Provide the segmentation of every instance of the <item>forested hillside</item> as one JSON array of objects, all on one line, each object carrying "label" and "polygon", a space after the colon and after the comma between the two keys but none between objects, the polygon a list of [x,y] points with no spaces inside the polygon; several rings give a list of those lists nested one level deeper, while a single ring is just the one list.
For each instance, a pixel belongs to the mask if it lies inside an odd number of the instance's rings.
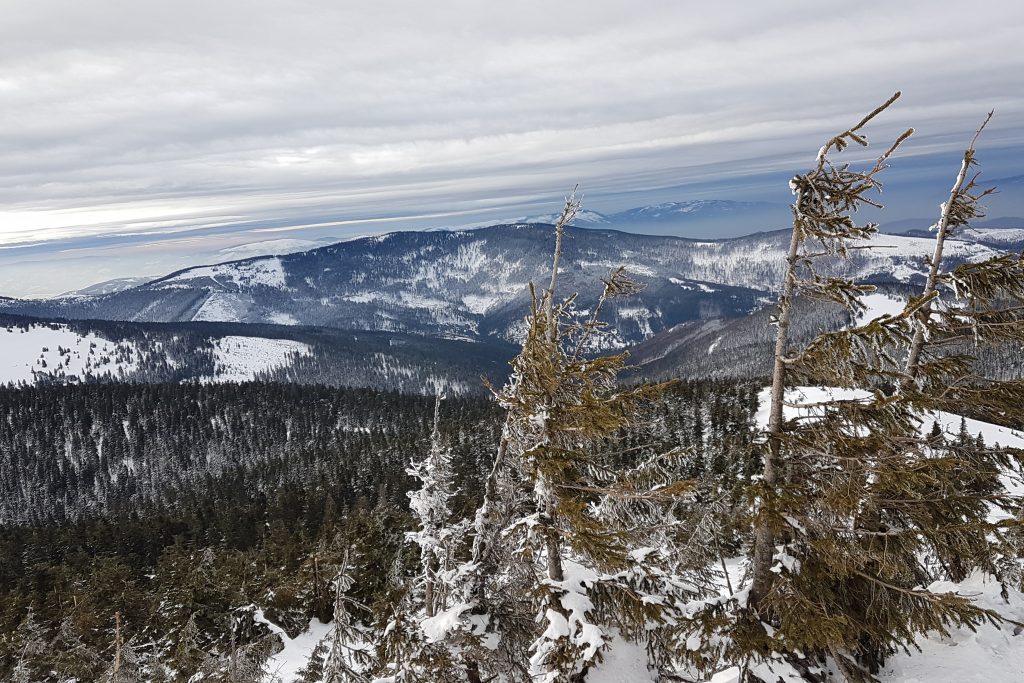
[{"label": "forested hillside", "polygon": [[514,347],[498,340],[485,343],[429,338],[396,333],[342,331],[337,329],[224,323],[188,323],[166,324],[99,321],[46,321],[27,317],[0,315],[0,337],[6,352],[0,363],[0,384],[14,385],[99,383],[230,382],[265,380],[336,386],[362,387],[430,394],[442,389],[453,394],[482,393],[481,376],[503,379]]},{"label": "forested hillside", "polygon": [[[770,375],[774,339],[772,326],[773,308],[767,307],[744,317],[687,322],[664,332],[630,348],[629,366],[624,375],[634,381],[664,380],[674,378],[737,378]],[[880,284],[875,292],[865,299],[867,309],[855,314],[835,303],[806,297],[798,298],[795,303],[799,311],[791,328],[792,339],[798,343],[808,343],[820,332],[835,331],[864,322],[884,312],[897,313],[902,307],[902,302],[916,293],[914,286],[895,284]],[[961,340],[944,351],[947,355],[966,354],[971,355],[974,371],[981,376],[1002,380],[1023,379],[1024,373],[1020,345],[1012,341],[976,339]],[[955,306],[955,298],[946,293],[946,305]]]},{"label": "forested hillside", "polygon": [[[316,617],[330,620],[332,600],[327,567],[351,544],[359,598],[368,605],[382,599],[388,571],[409,577],[416,569],[402,535],[415,527],[406,509],[406,494],[416,483],[405,471],[409,461],[423,456],[430,447],[434,399],[371,391],[257,383],[241,385],[104,385],[0,390],[0,634],[0,678],[8,677],[28,642],[59,642],[59,647],[32,659],[33,680],[93,679],[110,663],[116,612],[120,611],[125,636],[142,660],[173,668],[184,681],[203,664],[208,653],[228,651],[233,635],[248,644],[271,632],[252,620],[257,608],[296,636]],[[746,450],[760,382],[682,383],[650,409],[651,425],[626,436],[630,459],[681,443],[694,450],[687,468],[692,475],[713,477],[723,493],[756,464],[735,457]],[[480,502],[480,486],[499,436],[501,416],[492,401],[483,398],[443,400],[439,424],[454,461],[453,513],[468,517]],[[30,607],[36,624],[30,632],[23,616]],[[310,562],[316,556],[324,566],[317,577]]]}]

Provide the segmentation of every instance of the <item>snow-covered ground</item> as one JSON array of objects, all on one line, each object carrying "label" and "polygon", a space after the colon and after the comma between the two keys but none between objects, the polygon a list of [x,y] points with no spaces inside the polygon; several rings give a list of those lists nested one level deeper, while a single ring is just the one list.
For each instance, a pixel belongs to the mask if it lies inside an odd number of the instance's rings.
[{"label": "snow-covered ground", "polygon": [[719,345],[724,337],[720,335],[710,344],[707,350],[708,355],[711,355]]},{"label": "snow-covered ground", "polygon": [[857,318],[857,324],[863,324],[885,315],[895,316],[900,314],[904,309],[905,301],[897,297],[882,293],[876,292],[859,297],[860,302],[864,304],[866,308],[858,313]]},{"label": "snow-covered ground", "polygon": [[[921,428],[925,433],[931,430],[933,423],[937,423],[947,436],[955,437],[959,433],[962,421],[970,434],[975,436],[980,434],[987,445],[998,445],[1024,449],[1024,433],[1008,428],[942,411],[937,411],[921,415]],[[862,390],[819,387],[797,387],[787,390],[785,398],[787,404],[782,411],[788,420],[800,416],[812,417],[820,412],[822,408],[814,406],[823,402],[837,400],[869,400],[871,396],[869,392]],[[759,409],[755,416],[757,426],[762,429],[767,426],[769,414],[770,387],[762,390],[758,395]]]},{"label": "snow-covered ground", "polygon": [[647,663],[648,658],[644,647],[616,636],[609,647],[603,654],[602,661],[589,672],[586,679],[587,683],[654,683],[658,680],[655,675],[648,670]]},{"label": "snow-covered ground", "polygon": [[214,291],[210,293],[199,309],[192,317],[192,321],[223,322],[241,322],[246,309],[245,305],[236,294],[232,293]]},{"label": "snow-covered ground", "polygon": [[299,320],[289,313],[281,312],[274,312],[269,315],[268,319],[271,323],[281,325],[287,325],[291,326],[300,324]]},{"label": "snow-covered ground", "polygon": [[[911,655],[899,654],[890,659],[879,676],[882,681],[896,683],[970,682],[987,683],[1018,681],[1024,680],[1024,634],[1014,624],[1004,624],[999,627],[985,624],[975,632],[968,629],[953,629],[947,637],[934,632],[916,642],[922,651]],[[931,592],[940,593],[953,592],[970,597],[980,606],[994,610],[1003,616],[1018,622],[1024,622],[1024,594],[1010,588],[1008,601],[1000,596],[1000,585],[990,577],[976,573],[959,584],[938,582],[928,587]]]},{"label": "snow-covered ground", "polygon": [[271,632],[279,636],[284,646],[283,650],[272,656],[267,663],[267,671],[283,683],[290,683],[299,680],[299,672],[306,667],[317,644],[329,634],[331,626],[323,623],[315,618],[311,620],[308,629],[293,639],[288,637],[285,631],[265,617],[262,610],[257,610],[255,620],[266,625]]},{"label": "snow-covered ground", "polygon": [[109,373],[115,377],[122,373],[127,374],[137,370],[137,355],[135,347],[129,343],[121,343],[130,350],[128,356],[120,361],[116,357],[117,344],[91,333],[83,336],[71,330],[65,325],[31,325],[26,330],[16,326],[0,327],[0,384],[34,383],[44,376],[84,379],[89,376],[103,376]]},{"label": "snow-covered ground", "polygon": [[[934,238],[884,234],[880,233],[873,236],[869,243],[871,257],[878,260],[868,271],[872,274],[889,276],[901,282],[909,282],[914,275],[924,274],[924,267],[918,258],[932,255],[934,248]],[[954,239],[945,241],[944,255],[946,259],[963,259],[975,262],[998,256],[999,252],[986,246]],[[896,263],[888,262],[885,257],[898,259]]]},{"label": "snow-covered ground", "polygon": [[[934,632],[916,642],[921,652],[897,655],[891,658],[879,677],[885,683],[939,683],[1024,681],[1024,634],[1013,624],[994,625],[984,623],[976,632],[965,628],[951,630],[947,637]],[[992,609],[1003,616],[1018,622],[1024,622],[1024,594],[1011,589],[1008,601],[1001,598],[1001,586],[990,577],[977,572],[962,583],[936,582],[927,588],[936,593],[954,592],[971,598],[981,607]],[[1024,433],[982,421],[964,418],[955,414],[939,411],[922,415],[921,430],[927,433],[936,422],[947,436],[956,437],[963,423],[970,434],[982,436],[986,444],[1024,448]],[[785,417],[812,416],[821,411],[812,404],[833,400],[869,400],[871,395],[867,391],[818,387],[799,387],[786,391],[786,401],[791,404],[784,408]],[[760,408],[756,416],[758,427],[765,428],[768,420],[770,387],[759,393]],[[739,679],[737,669],[729,669],[710,679],[710,683],[736,683]],[[1016,494],[1024,493],[1020,482],[1008,476],[1005,483]]]},{"label": "snow-covered ground", "polygon": [[217,375],[209,380],[215,382],[241,382],[254,380],[257,374],[291,364],[293,353],[301,356],[310,354],[312,349],[306,344],[293,340],[238,336],[226,336],[214,341],[214,358]]},{"label": "snow-covered ground", "polygon": [[235,262],[193,268],[157,283],[159,288],[171,288],[194,285],[194,280],[209,278],[221,286],[244,287],[264,286],[282,288],[286,286],[286,278],[285,271],[280,259],[276,257],[267,257],[249,261]]},{"label": "snow-covered ground", "polygon": [[[901,653],[891,656],[877,676],[884,683],[1006,683],[1024,680],[1024,633],[1011,622],[996,626],[986,623],[974,631],[967,628],[951,628],[947,636],[934,631],[916,641],[919,652]],[[1007,601],[1002,598],[1000,585],[990,577],[978,572],[960,583],[936,582],[927,588],[934,593],[954,592],[972,598],[978,606],[992,610],[1013,621],[1024,622],[1024,594],[1010,588]],[[731,667],[707,679],[707,683],[741,683],[738,667]],[[784,681],[800,680],[788,677],[784,667],[777,667],[772,673]],[[762,665],[763,672],[770,670]]]},{"label": "snow-covered ground", "polygon": [[[125,378],[139,370],[142,351],[131,341],[114,342],[92,333],[82,335],[61,324],[40,324],[24,329],[16,326],[0,327],[0,385],[25,383],[32,384],[45,380],[81,381],[87,378]],[[240,336],[228,336],[213,340],[216,375],[199,380],[225,383],[251,381],[260,373],[290,365],[296,354],[300,356],[311,354],[311,349],[307,344],[293,340]],[[173,359],[167,361],[174,366]]]}]

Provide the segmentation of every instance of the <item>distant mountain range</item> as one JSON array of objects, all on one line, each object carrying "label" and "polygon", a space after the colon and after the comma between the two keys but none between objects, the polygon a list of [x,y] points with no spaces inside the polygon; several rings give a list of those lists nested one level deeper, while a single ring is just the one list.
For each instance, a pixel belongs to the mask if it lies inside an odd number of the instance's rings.
[{"label": "distant mountain range", "polygon": [[[227,379],[260,379],[430,392],[440,388],[455,393],[481,391],[481,374],[501,380],[530,306],[529,282],[544,283],[549,275],[555,214],[474,229],[407,231],[326,244],[319,240],[273,239],[223,250],[224,261],[185,269],[160,277],[110,280],[52,299],[25,300],[0,298],[0,383],[223,381]],[[644,287],[637,296],[611,302],[605,312],[609,327],[606,347],[632,349],[632,378],[763,375],[770,342],[770,306],[782,275],[789,230],[758,232],[737,238],[699,240],[612,230],[609,225],[678,226],[680,221],[759,215],[766,207],[758,203],[695,201],[647,206],[607,215],[594,211],[582,211],[567,230],[560,283],[562,295],[578,292],[576,304],[581,313],[591,309],[609,272],[622,265]],[[934,235],[923,228],[903,234],[880,234],[846,260],[823,265],[822,272],[903,289],[924,280],[924,258],[932,251]],[[1024,249],[1024,228],[971,228],[959,230],[945,250],[949,266]],[[847,323],[845,314],[836,307],[819,306],[801,316],[793,334],[806,336]]]},{"label": "distant mountain range", "polygon": [[[926,231],[936,223],[936,217],[926,218],[910,218],[881,224],[881,230],[888,233],[899,234]],[[1000,217],[980,219],[972,222],[972,229],[988,230],[997,229],[1024,229],[1024,217],[1004,216]]]},{"label": "distant mountain range", "polygon": [[79,296],[83,296],[88,297],[106,295],[133,288],[154,280],[158,276],[142,276],[138,277],[126,277],[113,279],[97,283],[81,289],[64,293],[57,298]]},{"label": "distant mountain range", "polygon": [[[405,333],[463,340],[515,340],[529,306],[528,282],[543,282],[550,266],[553,236],[550,224],[512,224],[474,230],[403,232],[355,240],[285,255],[257,257],[185,269],[128,289],[88,296],[79,295],[47,300],[0,300],[0,311],[44,318],[120,320],[158,322],[214,321],[309,326]],[[767,302],[781,277],[788,232],[758,233],[735,239],[701,240],[636,234],[604,229],[570,227],[566,235],[561,292],[579,292],[578,306],[584,310],[593,304],[609,271],[623,264],[645,288],[637,297],[613,303],[608,312],[613,332],[609,345],[622,347],[634,344],[687,321],[744,316]],[[849,260],[834,264],[833,272],[865,281],[913,282],[923,277],[922,259],[932,248],[927,238],[881,235],[873,241],[874,249],[854,252]],[[952,241],[946,251],[950,263],[984,259],[1001,252],[999,248],[975,242]],[[661,210],[642,212],[653,219],[680,210],[680,205],[665,205]]]},{"label": "distant mountain range", "polygon": [[[664,234],[678,230],[692,231],[712,226],[729,226],[735,234],[784,228],[789,216],[789,210],[787,206],[765,202],[749,202],[725,200],[690,200],[638,207],[608,214],[590,210],[581,211],[570,224],[585,227],[599,226],[653,234]],[[560,214],[543,214],[512,219],[508,223],[554,223]]]}]

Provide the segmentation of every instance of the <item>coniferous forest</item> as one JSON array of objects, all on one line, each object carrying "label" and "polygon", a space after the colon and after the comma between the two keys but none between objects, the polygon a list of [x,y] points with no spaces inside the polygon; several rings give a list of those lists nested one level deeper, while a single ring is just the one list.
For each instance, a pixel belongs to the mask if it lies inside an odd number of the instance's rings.
[{"label": "coniferous forest", "polygon": [[[121,612],[125,639],[144,662],[159,662],[185,680],[205,666],[210,652],[228,650],[234,630],[245,629],[243,640],[270,636],[270,630],[235,610],[252,603],[295,636],[315,617],[330,621],[334,604],[331,569],[348,550],[357,599],[368,607],[387,599],[388,584],[413,576],[419,559],[403,538],[414,527],[406,494],[418,484],[405,468],[430,450],[434,413],[433,398],[367,390],[253,383],[240,385],[96,385],[26,388],[2,391],[3,525],[0,535],[0,605],[4,676],[11,676],[31,638],[47,644],[59,635],[75,645],[74,652],[46,647],[32,658],[30,681],[52,670],[56,680],[98,678],[109,665],[117,612]],[[677,384],[651,408],[651,426],[623,435],[628,459],[682,445],[693,450],[687,473],[721,481],[720,495],[734,495],[733,486],[756,465],[751,457],[736,462],[730,455],[750,448],[744,426],[752,419],[761,382],[705,382]],[[439,435],[451,452],[451,514],[468,518],[481,502],[481,484],[500,436],[501,416],[493,401],[481,398],[450,398],[440,402]],[[24,622],[30,607],[37,630],[28,636]],[[324,564],[320,576],[313,575],[312,561]],[[179,601],[173,615],[162,606]],[[183,630],[191,619],[196,632]]]},{"label": "coniferous forest", "polygon": [[[887,310],[876,310],[879,287],[844,276],[834,266],[871,245],[879,230],[859,212],[880,205],[880,184],[914,130],[895,135],[858,162],[878,118],[893,116],[899,93],[826,141],[804,172],[792,178],[792,226],[773,306],[743,320],[749,334],[725,341],[735,367],[722,379],[680,379],[680,368],[703,365],[701,356],[672,361],[672,349],[653,349],[646,374],[633,371],[608,317],[645,287],[627,262],[612,268],[582,299],[564,286],[566,230],[583,206],[574,192],[550,228],[551,268],[531,284],[508,368],[467,391],[468,367],[495,365],[495,350],[445,344],[440,361],[403,374],[420,393],[395,391],[395,375],[378,388],[347,387],[331,357],[359,366],[358,356],[321,352],[296,365],[304,376],[266,372],[248,383],[197,381],[174,364],[150,359],[138,381],[39,382],[0,389],[0,679],[21,683],[126,682],[525,683],[879,681],[908,659],[934,657],[927,638],[996,632],[1011,640],[1024,630],[1022,498],[1024,387],[1018,367],[1024,342],[1024,255],[1005,252],[980,261],[950,262],[948,241],[981,215],[990,190],[978,178],[976,145],[993,115],[984,119],[951,174],[952,188],[936,219],[923,280],[886,288]],[[430,356],[426,342],[408,351],[410,359]],[[446,368],[458,374],[458,382],[437,381]]]}]

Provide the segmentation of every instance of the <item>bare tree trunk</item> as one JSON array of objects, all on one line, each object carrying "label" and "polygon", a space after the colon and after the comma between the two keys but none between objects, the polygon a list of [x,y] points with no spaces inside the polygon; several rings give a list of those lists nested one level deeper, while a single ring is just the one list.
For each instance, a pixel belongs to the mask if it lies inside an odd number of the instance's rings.
[{"label": "bare tree trunk", "polygon": [[[923,292],[924,297],[930,296],[935,292],[943,255],[944,245],[954,208],[964,192],[969,169],[972,163],[976,141],[994,114],[990,112],[976,132],[964,154],[961,167],[947,201],[943,204],[939,222],[936,225],[935,247],[929,265],[929,271]],[[917,314],[919,323],[916,327],[905,367],[905,378],[900,385],[905,386],[916,379],[918,374],[920,357],[925,341],[924,326],[932,310],[932,302],[928,301]]]},{"label": "bare tree trunk", "polygon": [[[550,281],[545,294],[546,339],[552,345],[558,343],[558,326],[553,310],[562,252],[565,227],[575,216],[582,202],[576,199],[576,187],[570,196],[566,198],[563,210],[555,225],[556,239]],[[556,514],[553,503],[543,499],[548,496],[542,492],[539,502],[542,506],[542,521],[547,529],[545,536],[548,576],[550,580],[560,582],[564,580],[564,573],[561,555],[561,540],[555,527]],[[543,482],[539,481],[542,489],[547,485]],[[545,406],[546,411],[551,406]]]},{"label": "bare tree trunk", "polygon": [[313,555],[313,581],[314,603],[316,606],[317,617],[320,618],[323,614],[323,610],[319,569],[318,558],[316,554]]},{"label": "bare tree trunk", "polygon": [[424,593],[425,613],[428,618],[435,616],[435,573],[433,569],[433,564],[428,557],[425,567],[425,580]]},{"label": "bare tree trunk", "polygon": [[[783,416],[786,368],[785,357],[797,278],[796,270],[799,248],[802,239],[798,215],[795,221],[788,254],[786,274],[779,300],[779,312],[773,364],[770,414],[767,427],[768,453],[763,464],[763,481],[766,491],[771,494],[780,477],[781,437]],[[752,580],[750,595],[750,605],[756,607],[770,589],[772,560],[775,548],[773,532],[769,524],[762,518],[754,530],[754,550],[751,568]],[[796,206],[800,206],[799,197]]]},{"label": "bare tree trunk", "polygon": [[111,673],[111,679],[115,681],[119,677],[122,659],[123,640],[121,628],[121,616],[120,611],[115,611],[115,651],[113,667]]},{"label": "bare tree trunk", "polygon": [[236,645],[236,634],[235,632],[236,624],[232,624],[230,639],[230,652],[228,677],[231,683],[239,683],[237,662],[238,654],[238,649]]},{"label": "bare tree trunk", "polygon": [[574,188],[570,196],[566,198],[562,212],[555,225],[556,241],[549,285],[545,293],[546,297],[545,308],[546,321],[548,325],[547,332],[547,338],[549,342],[554,342],[556,338],[556,329],[553,318],[553,308],[563,242],[564,233],[566,225],[573,220],[581,205],[581,200],[576,199],[576,188]]},{"label": "bare tree trunk", "polygon": [[560,582],[564,580],[564,572],[561,554],[561,543],[557,530],[554,529],[554,514],[549,503],[544,513],[544,516],[549,527],[545,540],[545,544],[547,556],[547,563],[548,577],[551,581]]}]

